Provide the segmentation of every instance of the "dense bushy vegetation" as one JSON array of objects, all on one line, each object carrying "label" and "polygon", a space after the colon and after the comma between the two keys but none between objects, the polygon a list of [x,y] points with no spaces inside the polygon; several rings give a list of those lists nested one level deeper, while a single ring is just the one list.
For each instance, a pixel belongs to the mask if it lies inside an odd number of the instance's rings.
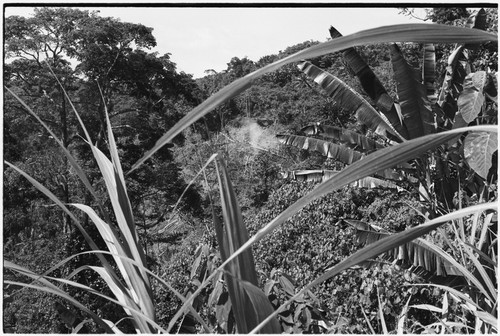
[{"label": "dense bushy vegetation", "polygon": [[[413,241],[392,242],[389,248],[308,288],[314,280],[332,272],[355,252],[424,225],[427,221],[497,199],[496,133],[487,128],[461,135],[445,133],[462,126],[497,125],[497,43],[491,34],[482,45],[464,42],[464,48],[443,42],[435,45],[411,43],[362,45],[307,59],[309,63],[291,63],[251,80],[253,86],[236,95],[228,95],[210,112],[190,122],[165,146],[160,146],[166,131],[174,128],[224,88],[302,50],[321,45],[310,40],[256,60],[232,58],[224,72],[207,71],[205,77],[196,79],[178,70],[169,56],[147,52],[156,42],[152,29],[72,8],[38,8],[32,18],[8,17],[5,21],[4,167],[3,240],[4,251],[3,322],[5,332],[22,333],[112,332],[116,326],[121,332],[248,333],[273,311],[278,315],[262,331],[291,333],[496,332],[497,214],[486,207]],[[497,33],[497,8],[478,11],[438,7],[428,12],[426,20]],[[331,181],[370,157],[379,158],[371,172],[352,179],[339,189]],[[380,170],[378,166],[406,143],[415,155]],[[114,249],[135,262],[135,268],[114,257],[84,251]],[[227,259],[250,238],[267,231],[234,261]],[[431,118],[435,128],[416,129],[414,115],[420,120]],[[351,103],[359,97],[367,102],[364,111]],[[194,298],[191,310],[179,311],[188,298]],[[67,205],[73,214],[54,205],[54,198]],[[61,297],[62,291],[89,310]],[[88,183],[79,175],[78,164],[85,171]],[[331,27],[332,43],[341,34]],[[271,229],[289,209],[296,209]],[[436,146],[418,152],[434,140]],[[419,138],[434,135],[418,145]],[[145,275],[145,268],[159,277]]]}]

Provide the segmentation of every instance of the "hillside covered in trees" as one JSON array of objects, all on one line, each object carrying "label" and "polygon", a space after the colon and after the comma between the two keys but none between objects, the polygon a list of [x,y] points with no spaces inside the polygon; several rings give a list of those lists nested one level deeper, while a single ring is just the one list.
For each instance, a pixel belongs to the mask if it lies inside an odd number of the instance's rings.
[{"label": "hillside covered in trees", "polygon": [[[150,52],[157,42],[150,28],[74,8],[37,8],[33,17],[5,17],[4,51],[3,188],[3,328],[5,333],[97,333],[110,332],[248,333],[256,328],[265,333],[497,333],[497,67],[497,9],[435,8],[427,12],[427,25],[374,30],[363,44],[329,26],[330,41],[306,41],[256,60],[232,58],[223,72],[208,71],[201,79],[178,71],[169,56]],[[411,15],[411,9],[401,9],[401,15]]]}]

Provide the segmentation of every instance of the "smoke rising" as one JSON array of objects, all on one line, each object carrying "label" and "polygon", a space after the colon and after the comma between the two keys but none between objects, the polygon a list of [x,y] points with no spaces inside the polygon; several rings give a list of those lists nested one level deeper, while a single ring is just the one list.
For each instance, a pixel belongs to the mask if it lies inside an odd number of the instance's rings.
[{"label": "smoke rising", "polygon": [[236,141],[250,144],[254,150],[262,149],[270,151],[276,149],[279,144],[275,136],[275,133],[272,129],[272,127],[268,128],[264,128],[259,125],[254,119],[250,119],[246,118],[241,121],[240,127],[233,127],[228,130],[229,136]]}]

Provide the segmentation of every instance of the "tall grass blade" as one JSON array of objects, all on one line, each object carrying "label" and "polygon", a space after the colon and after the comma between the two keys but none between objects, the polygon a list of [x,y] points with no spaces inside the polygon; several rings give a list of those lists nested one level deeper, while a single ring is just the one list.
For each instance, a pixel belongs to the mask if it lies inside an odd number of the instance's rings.
[{"label": "tall grass blade", "polygon": [[469,261],[470,259],[481,277],[482,283],[484,283],[488,289],[491,295],[489,299],[493,301],[498,297],[498,293],[497,286],[493,284],[492,280],[489,276],[484,266],[474,254],[471,248],[461,241],[461,243],[469,257]]},{"label": "tall grass blade", "polygon": [[494,214],[492,213],[491,213],[486,216],[482,225],[481,232],[479,239],[476,246],[479,250],[482,250],[485,242],[487,241],[487,236],[492,220]]},{"label": "tall grass blade", "polygon": [[383,306],[380,298],[380,294],[378,288],[377,289],[377,293],[379,317],[381,322],[382,330],[385,335],[389,334],[386,323],[383,310],[384,307]]},{"label": "tall grass blade", "polygon": [[408,309],[411,298],[411,296],[410,296],[407,301],[401,312],[398,317],[397,326],[397,333],[398,335],[402,335],[404,333],[405,325],[407,317]]},{"label": "tall grass blade", "polygon": [[[126,255],[138,262],[141,266],[145,266],[145,257],[141,247],[139,245],[133,216],[131,212],[130,204],[123,184],[112,162],[97,148],[92,145],[92,150],[104,179],[120,231],[123,236],[123,249]],[[125,268],[127,268],[127,272],[131,279],[132,288],[129,290],[133,290],[141,308],[149,317],[154,319],[155,313],[152,296],[152,292],[147,274],[141,269],[137,270],[135,267],[125,264]]]},{"label": "tall grass blade", "polygon": [[462,274],[468,282],[473,284],[488,299],[492,300],[492,298],[481,283],[476,277],[454,258],[437,246],[423,239],[419,241],[422,244],[445,260],[446,262],[450,264]]},{"label": "tall grass blade", "polygon": [[249,88],[255,80],[265,74],[278,69],[287,64],[339,51],[356,46],[381,43],[396,42],[441,43],[479,43],[498,40],[497,34],[477,30],[445,25],[425,24],[403,24],[376,28],[363,31],[343,37],[339,37],[303,50],[255,71],[246,76],[235,81],[210,97],[183,117],[178,123],[168,130],[145,155],[133,165],[129,173],[137,168],[157,151],[185,129],[225,101],[235,96]]},{"label": "tall grass blade", "polygon": [[[238,330],[238,333],[247,333],[257,325],[269,314],[273,312],[273,308],[265,295],[257,286],[257,275],[253,258],[251,251],[247,250],[226,266],[226,279]],[[248,240],[248,233],[244,224],[240,209],[224,163],[222,159],[218,157],[216,160],[217,167],[220,172],[219,177],[219,181],[221,196],[222,210],[224,221],[224,231],[220,240],[221,230],[218,235],[222,259],[225,260],[235,251]],[[275,319],[266,325],[262,332],[266,333],[280,333],[281,331],[278,321]]]}]

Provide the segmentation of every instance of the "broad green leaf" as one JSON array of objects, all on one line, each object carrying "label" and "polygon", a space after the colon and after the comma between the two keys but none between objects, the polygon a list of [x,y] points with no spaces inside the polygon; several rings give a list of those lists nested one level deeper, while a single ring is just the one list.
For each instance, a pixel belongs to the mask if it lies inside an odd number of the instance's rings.
[{"label": "broad green leaf", "polygon": [[425,135],[435,133],[436,129],[433,113],[428,100],[425,87],[421,81],[421,77],[406,61],[397,45],[393,44],[390,47],[391,55],[391,59],[394,71],[394,75],[397,83],[397,91],[399,98],[399,103],[401,107],[403,118],[403,122],[408,132],[409,139],[413,139]]},{"label": "broad green leaf", "polygon": [[498,137],[497,133],[481,132],[471,132],[466,137],[464,141],[464,156],[469,166],[480,176],[485,180],[492,165],[492,155],[498,148]]},{"label": "broad green leaf", "polygon": [[296,135],[284,135],[280,134],[276,136],[280,143],[290,146],[305,150],[317,152],[323,156],[334,159],[334,160],[348,164],[361,160],[364,156],[362,153],[342,145],[338,145],[334,143],[319,139]]},{"label": "broad green leaf", "polygon": [[312,124],[301,129],[300,132],[308,136],[314,135],[318,135],[327,138],[339,141],[339,142],[359,151],[368,152],[385,147],[385,146],[365,136],[353,131],[343,128],[334,126],[324,125],[317,123],[316,124]]},{"label": "broad green leaf", "polygon": [[[382,83],[368,65],[354,48],[349,48],[343,51],[343,56],[345,61],[351,70],[358,78],[363,89],[367,94],[378,106],[398,133],[405,138],[409,138],[406,129],[401,122],[392,98],[390,97]],[[334,27],[330,27],[330,37],[335,38],[342,36]]]},{"label": "broad green leaf", "polygon": [[460,95],[457,102],[458,110],[462,116],[465,122],[469,123],[475,120],[480,113],[485,100],[485,97],[483,93],[483,89],[485,85],[487,80],[487,76],[485,71],[480,71],[467,75],[464,81],[463,90]]},{"label": "broad green leaf", "polygon": [[447,25],[421,24],[402,24],[376,28],[363,31],[315,45],[259,69],[223,88],[187,114],[161,137],[152,148],[145,153],[132,167],[129,173],[137,168],[157,151],[185,129],[221,104],[249,88],[255,80],[265,74],[276,70],[287,64],[343,50],[351,47],[372,44],[392,42],[442,43],[479,43],[498,40],[497,34]]},{"label": "broad green leaf", "polygon": [[435,48],[433,44],[425,44],[423,47],[423,53],[422,76],[423,82],[425,86],[426,90],[427,97],[431,105],[435,105],[437,98],[434,86],[435,81],[436,61]]},{"label": "broad green leaf", "polygon": [[357,120],[379,134],[386,136],[388,132],[399,138],[402,138],[395,129],[359,94],[338,78],[329,73],[322,70],[311,63],[306,61],[299,64],[298,68],[323,88],[327,94],[331,97],[344,109],[356,115]]}]

